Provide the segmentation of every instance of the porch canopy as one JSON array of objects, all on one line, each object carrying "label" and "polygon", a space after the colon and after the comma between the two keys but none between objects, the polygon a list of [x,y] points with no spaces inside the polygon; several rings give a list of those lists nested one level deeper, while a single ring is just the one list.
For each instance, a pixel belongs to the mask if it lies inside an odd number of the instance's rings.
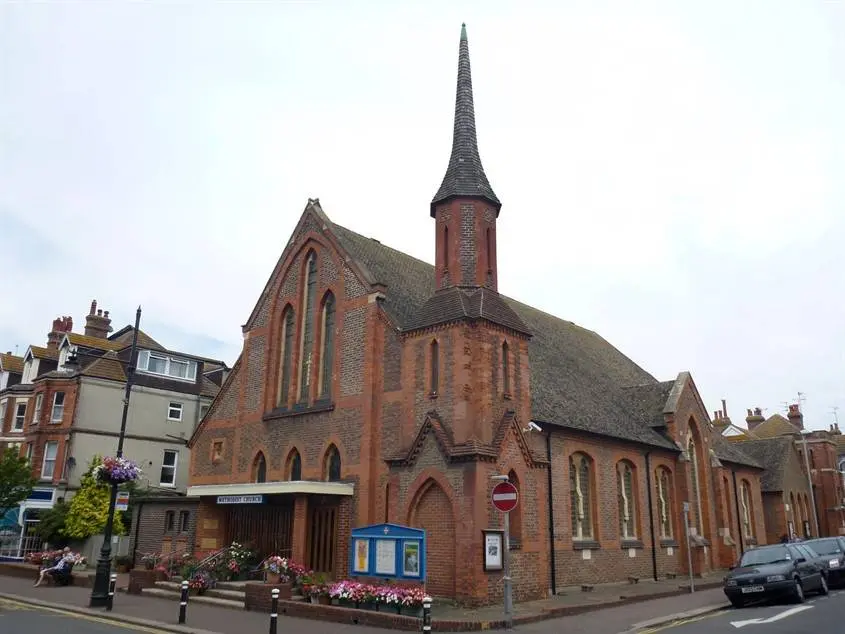
[{"label": "porch canopy", "polygon": [[354,495],[354,484],[341,482],[305,481],[270,481],[272,482],[188,486],[187,495],[204,497],[272,495],[283,495],[287,494],[349,496]]}]

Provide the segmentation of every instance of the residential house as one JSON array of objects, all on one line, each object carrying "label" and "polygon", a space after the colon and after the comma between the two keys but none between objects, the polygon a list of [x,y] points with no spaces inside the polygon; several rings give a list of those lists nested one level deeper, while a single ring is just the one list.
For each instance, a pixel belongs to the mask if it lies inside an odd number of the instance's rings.
[{"label": "residential house", "polygon": [[[36,518],[38,509],[49,508],[58,500],[70,498],[80,485],[82,476],[94,455],[114,455],[117,446],[134,328],[130,325],[113,333],[109,313],[98,308],[94,300],[86,317],[84,333],[73,332],[73,321],[69,316],[55,320],[45,347],[29,346],[22,358],[19,381],[0,393],[0,401],[9,409],[4,437],[21,446],[21,452],[29,458],[38,484],[36,498],[23,502],[20,511],[20,524]],[[124,455],[138,462],[144,473],[140,484],[150,488],[185,493],[189,460],[186,444],[217,393],[229,370],[224,362],[166,348],[141,330],[137,332],[137,362],[126,426]],[[3,362],[18,367],[16,360]]]}]

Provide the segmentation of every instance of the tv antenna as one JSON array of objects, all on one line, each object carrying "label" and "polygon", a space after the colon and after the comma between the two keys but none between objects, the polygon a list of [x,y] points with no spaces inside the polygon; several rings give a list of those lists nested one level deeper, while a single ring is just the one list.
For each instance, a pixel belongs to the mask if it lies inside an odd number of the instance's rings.
[{"label": "tv antenna", "polygon": [[838,426],[838,411],[839,407],[834,405],[831,409],[833,416],[835,425]]}]

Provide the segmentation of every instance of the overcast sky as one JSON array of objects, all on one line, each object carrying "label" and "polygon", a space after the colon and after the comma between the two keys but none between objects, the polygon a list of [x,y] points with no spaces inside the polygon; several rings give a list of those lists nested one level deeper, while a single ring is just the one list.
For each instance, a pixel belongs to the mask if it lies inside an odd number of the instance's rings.
[{"label": "overcast sky", "polygon": [[503,205],[499,221],[500,291],[596,331],[662,381],[690,369],[711,412],[724,397],[736,423],[755,405],[773,414],[804,391],[806,422],[813,428],[828,427],[838,404],[845,423],[845,113],[845,6],[842,2],[782,1],[669,2],[523,1],[135,3],[131,2],[7,2],[0,4],[0,233],[4,254],[0,286],[0,350],[44,343],[53,318],[68,313],[81,331],[91,298],[111,311],[118,329],[143,305],[143,328],[164,345],[234,362],[242,344],[241,329],[310,196],[318,197],[331,220],[431,262],[435,251],[428,205],[444,174],[450,150],[460,24],[468,27],[480,149],[486,172]]}]

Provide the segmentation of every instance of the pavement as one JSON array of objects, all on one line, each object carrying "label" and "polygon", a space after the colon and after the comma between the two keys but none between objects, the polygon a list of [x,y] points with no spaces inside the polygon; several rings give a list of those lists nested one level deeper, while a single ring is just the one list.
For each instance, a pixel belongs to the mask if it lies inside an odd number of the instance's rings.
[{"label": "pavement", "polygon": [[681,620],[677,622],[656,627],[634,630],[638,634],[649,634],[660,632],[667,634],[725,634],[742,630],[740,634],[788,634],[819,632],[832,633],[842,632],[845,619],[845,590],[834,590],[827,597],[812,596],[803,604],[796,605],[780,604],[767,604],[723,611]]},{"label": "pavement", "polygon": [[[268,631],[269,621],[268,614],[235,610],[200,604],[188,604],[187,627],[177,625],[179,602],[118,592],[115,596],[113,613],[87,609],[91,589],[75,587],[45,587],[33,588],[30,580],[0,576],[0,598],[29,604],[38,609],[60,610],[95,619],[111,618],[142,631],[204,634],[250,634]],[[585,613],[518,625],[516,629],[532,634],[557,634],[562,631],[572,634],[619,634],[637,631],[634,626],[644,627],[688,618],[727,607],[722,589],[711,589],[601,609]],[[279,615],[279,630],[289,634],[384,634],[385,629],[283,616]],[[598,588],[591,595],[603,592],[618,598],[619,591]],[[47,632],[52,630],[26,626],[21,632]],[[17,633],[16,629],[4,628],[0,620],[0,632]],[[19,616],[15,619],[38,619],[38,615]],[[491,618],[502,618],[500,611]],[[83,626],[74,621],[76,627]]]}]

